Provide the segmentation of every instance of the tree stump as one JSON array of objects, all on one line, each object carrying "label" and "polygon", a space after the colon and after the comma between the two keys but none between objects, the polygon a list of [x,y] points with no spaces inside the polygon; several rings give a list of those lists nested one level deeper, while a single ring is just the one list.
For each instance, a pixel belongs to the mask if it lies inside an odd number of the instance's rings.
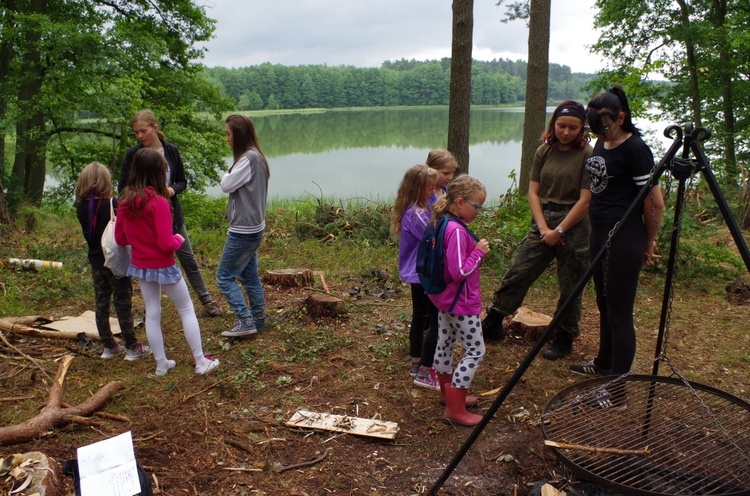
[{"label": "tree stump", "polygon": [[[63,490],[59,478],[60,470],[59,466],[55,460],[40,452],[28,452],[23,454],[11,455],[6,460],[13,460],[9,467],[15,467],[7,476],[6,482],[15,482],[16,487],[25,484],[28,478],[28,484],[23,491],[17,494],[23,495],[30,494],[38,494],[46,496],[62,496]],[[4,489],[3,484],[0,482],[0,488]]]},{"label": "tree stump", "polygon": [[309,295],[305,302],[308,314],[312,317],[316,318],[325,316],[329,317],[333,317],[346,314],[345,302],[338,298],[328,294],[318,294]]},{"label": "tree stump", "polygon": [[514,313],[506,317],[503,322],[503,326],[507,330],[509,335],[520,337],[532,343],[535,343],[550,323],[552,318],[544,314],[539,313],[522,306]]},{"label": "tree stump", "polygon": [[278,270],[273,270],[265,271],[262,277],[263,282],[270,285],[285,287],[308,287],[313,285],[313,272],[308,269],[280,269]]}]

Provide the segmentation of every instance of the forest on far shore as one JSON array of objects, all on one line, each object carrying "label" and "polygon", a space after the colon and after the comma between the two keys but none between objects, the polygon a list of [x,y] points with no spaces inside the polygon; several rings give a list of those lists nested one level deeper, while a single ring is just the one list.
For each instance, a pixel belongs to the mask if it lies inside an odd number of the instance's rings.
[{"label": "forest on far shore", "polygon": [[[289,66],[268,63],[240,68],[207,67],[205,74],[207,79],[221,88],[235,103],[237,110],[324,108],[394,106],[449,105],[450,57],[439,60],[422,61],[410,60],[387,61],[377,68],[361,68],[350,66],[307,65]],[[522,60],[501,59],[489,61],[472,61],[471,105],[505,105],[523,102],[525,98],[527,63]],[[589,96],[583,88],[595,78],[593,74],[573,73],[568,66],[550,63],[548,99],[557,102],[567,99],[585,101]]]}]

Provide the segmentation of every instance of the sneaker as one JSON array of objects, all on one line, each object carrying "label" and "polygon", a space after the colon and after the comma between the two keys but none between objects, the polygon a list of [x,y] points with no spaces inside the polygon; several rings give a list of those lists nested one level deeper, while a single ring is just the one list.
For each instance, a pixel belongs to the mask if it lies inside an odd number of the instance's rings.
[{"label": "sneaker", "polygon": [[146,356],[150,355],[152,352],[150,347],[142,345],[139,341],[132,349],[127,349],[125,359],[127,361],[134,361]]},{"label": "sneaker", "polygon": [[482,331],[484,339],[490,341],[497,341],[501,340],[506,336],[506,332],[503,323],[505,316],[495,311],[488,311],[488,312],[484,320],[482,320]]},{"label": "sneaker", "polygon": [[209,356],[205,356],[206,360],[202,366],[196,365],[195,368],[195,375],[204,375],[209,373],[218,367],[220,363],[218,359],[213,359]]},{"label": "sneaker", "polygon": [[573,365],[569,367],[569,371],[572,373],[585,376],[603,376],[610,375],[610,370],[602,369],[595,364],[595,360],[593,359],[585,364],[581,365]]},{"label": "sneaker", "polygon": [[176,365],[176,362],[173,360],[166,360],[165,363],[165,368],[160,368],[162,367],[158,364],[155,373],[155,375],[159,376],[163,376],[167,374],[169,370],[173,369]]},{"label": "sneaker", "polygon": [[413,378],[417,376],[419,372],[420,368],[420,366],[419,362],[411,362],[410,370],[409,375]]},{"label": "sneaker", "polygon": [[261,331],[265,331],[266,329],[265,317],[263,318],[254,318],[254,322],[256,330],[260,332]]},{"label": "sneaker", "polygon": [[241,337],[251,335],[257,333],[257,329],[254,321],[250,317],[250,319],[241,320],[237,320],[233,328],[227,331],[222,332],[220,336],[229,337]]},{"label": "sneaker", "polygon": [[105,347],[101,355],[101,358],[107,359],[115,357],[125,352],[125,347],[118,344],[117,342],[114,348],[109,348]]},{"label": "sneaker", "polygon": [[414,380],[413,383],[418,386],[428,389],[435,390],[440,390],[440,385],[435,374],[434,369],[424,369],[420,368],[417,375]]},{"label": "sneaker", "polygon": [[214,300],[212,300],[203,304],[203,312],[204,316],[209,317],[214,317],[222,315],[222,310],[218,303]]},{"label": "sneaker", "polygon": [[581,403],[591,408],[602,410],[619,411],[626,409],[627,405],[626,396],[624,390],[617,394],[612,394],[606,389],[603,388],[596,391],[596,392],[592,397],[586,398],[581,400]]}]

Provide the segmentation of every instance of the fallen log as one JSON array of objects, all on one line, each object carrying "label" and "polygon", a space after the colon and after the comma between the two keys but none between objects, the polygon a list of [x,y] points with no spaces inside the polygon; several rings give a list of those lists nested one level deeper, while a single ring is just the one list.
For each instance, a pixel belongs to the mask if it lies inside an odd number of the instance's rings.
[{"label": "fallen log", "polygon": [[66,354],[62,359],[51,387],[47,403],[37,416],[20,424],[10,426],[0,427],[0,445],[9,445],[28,442],[38,438],[51,429],[66,426],[72,423],[86,423],[90,422],[86,417],[101,409],[114,391],[125,388],[120,381],[109,382],[86,400],[78,405],[67,408],[62,406],[66,376],[74,357]]},{"label": "fallen log", "polygon": [[33,326],[36,324],[46,324],[52,322],[52,320],[48,318],[43,317],[34,315],[28,316],[13,316],[3,317],[1,320],[17,324],[21,324],[27,326]]},{"label": "fallen log", "polygon": [[[15,334],[20,334],[24,336],[29,336],[37,338],[68,339],[77,340],[81,331],[69,330],[71,331],[47,331],[43,329],[39,329],[22,324],[16,323],[8,319],[0,319],[0,331],[11,332]],[[97,341],[101,340],[95,328],[92,332],[86,328],[86,335]]]}]

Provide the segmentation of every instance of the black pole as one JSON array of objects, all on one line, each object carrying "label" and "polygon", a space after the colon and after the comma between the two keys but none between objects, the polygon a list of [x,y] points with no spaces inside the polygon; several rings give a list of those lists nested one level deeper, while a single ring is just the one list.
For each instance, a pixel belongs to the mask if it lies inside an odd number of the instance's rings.
[{"label": "black pole", "polygon": [[[589,266],[576,285],[574,289],[557,310],[552,320],[540,337],[498,395],[480,422],[474,429],[436,482],[427,494],[431,496],[435,496],[487,425],[508,396],[520,380],[548,339],[550,335],[557,327],[562,313],[582,291],[596,268],[601,262],[607,250],[606,244],[599,251],[592,260]],[[612,231],[611,238],[615,238],[622,226],[633,214],[659,179],[665,168],[676,154],[682,142],[680,132],[680,139],[673,142],[665,156],[655,168],[650,180],[639,192],[636,198],[631,204],[621,220]],[[679,130],[679,126],[669,126],[665,132],[665,136],[670,137],[667,131],[675,129]]]},{"label": "black pole", "polygon": [[[682,160],[674,160],[671,165],[673,177],[678,178],[678,188],[676,196],[669,253],[667,261],[667,268],[662,302],[659,328],[654,356],[657,358],[661,355],[662,351],[665,332],[673,289],[673,284],[679,240],[681,220],[684,208],[684,199],[686,188],[686,182],[692,171],[692,163],[689,159],[690,143],[692,132],[692,124],[686,124],[683,146]],[[682,130],[675,125],[676,129],[670,128],[665,129],[665,136],[670,137],[669,132],[673,130],[677,132],[677,139],[682,141],[683,137]],[[658,375],[659,360],[655,359],[653,363],[652,375]]]}]

